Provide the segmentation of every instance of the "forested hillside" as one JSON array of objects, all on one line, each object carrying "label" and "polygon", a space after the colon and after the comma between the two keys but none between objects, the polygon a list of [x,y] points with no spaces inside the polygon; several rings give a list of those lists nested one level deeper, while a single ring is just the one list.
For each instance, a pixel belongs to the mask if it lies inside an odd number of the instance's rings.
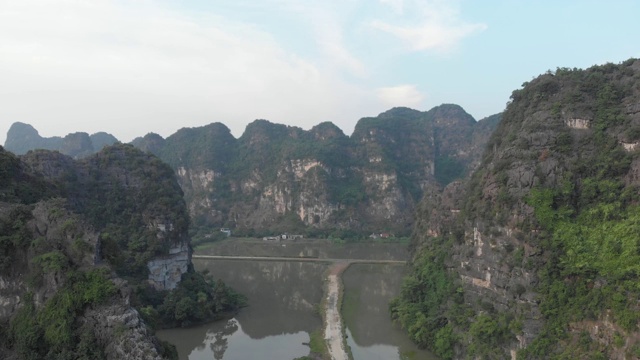
[{"label": "forested hillside", "polygon": [[330,122],[322,123],[308,130],[257,120],[248,125],[243,135],[236,140],[225,125],[216,123],[199,128],[182,129],[165,140],[153,133],[133,141],[135,146],[154,153],[171,165],[177,174],[195,224],[205,229],[215,226],[230,227],[238,234],[257,235],[288,231],[310,235],[352,236],[384,231],[407,235],[412,225],[415,206],[426,191],[431,191],[471,172],[478,164],[481,150],[500,119],[499,115],[477,122],[458,105],[442,105],[425,112],[404,108],[394,108],[375,117],[361,119],[350,137]]},{"label": "forested hillside", "polygon": [[243,299],[223,284],[206,278],[192,269],[188,232],[189,221],[181,190],[171,169],[154,156],[142,152],[129,145],[116,145],[78,161],[57,152],[38,150],[19,158],[0,147],[0,358],[36,359],[49,358],[114,359],[126,358],[155,359],[176,357],[171,347],[154,338],[150,326],[178,326],[213,319],[223,313],[237,309]]},{"label": "forested hillside", "polygon": [[[214,123],[198,128],[184,128],[167,138],[151,133],[131,141],[134,146],[158,156],[172,167],[184,192],[195,233],[209,234],[214,228],[229,227],[238,235],[262,235],[285,232],[301,233],[311,236],[353,237],[383,232],[408,235],[412,226],[415,207],[425,192],[432,192],[471,173],[479,163],[481,151],[501,117],[500,113],[477,122],[458,105],[445,104],[424,112],[403,108],[394,108],[375,117],[360,118],[352,135],[347,136],[331,122],[321,123],[309,130],[258,120],[249,124],[241,137],[236,139],[223,123]],[[7,136],[6,147],[20,153],[39,148],[56,150],[76,158],[88,156],[109,142],[104,133],[90,135],[82,133],[70,134],[63,138],[43,138],[29,125],[15,122]]]},{"label": "forested hillside", "polygon": [[426,196],[419,208],[413,240],[414,253],[413,272],[403,286],[402,295],[391,305],[392,314],[407,330],[415,341],[432,349],[445,359],[464,357],[501,359],[518,357],[524,359],[627,359],[640,357],[639,305],[640,245],[640,192],[640,61],[632,59],[618,65],[608,64],[583,70],[561,68],[538,77],[513,93],[502,120],[489,142],[478,171],[465,183],[452,183],[442,193]]}]

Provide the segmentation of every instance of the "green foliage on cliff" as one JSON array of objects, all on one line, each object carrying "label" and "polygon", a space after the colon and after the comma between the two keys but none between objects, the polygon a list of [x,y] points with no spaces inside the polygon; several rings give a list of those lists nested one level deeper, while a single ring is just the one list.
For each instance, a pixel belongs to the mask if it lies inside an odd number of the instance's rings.
[{"label": "green foliage on cliff", "polygon": [[391,302],[390,307],[391,316],[408,332],[411,339],[419,345],[433,350],[436,354],[444,359],[451,359],[453,355],[453,346],[456,342],[457,338],[448,322],[446,305],[450,301],[458,303],[461,299],[455,290],[453,278],[446,270],[444,262],[451,244],[447,241],[436,237],[430,247],[421,251],[420,257],[414,260],[411,274],[404,280],[401,290],[401,294]]},{"label": "green foliage on cliff", "polygon": [[54,192],[50,187],[52,186],[41,178],[24,169],[24,166],[17,157],[0,146],[0,201],[30,204],[34,203],[44,198],[50,197]]},{"label": "green foliage on cliff", "polygon": [[17,206],[11,210],[9,216],[0,219],[0,275],[4,275],[9,274],[16,261],[16,253],[27,249],[31,242],[31,235],[26,227],[27,221],[31,219],[32,215],[28,206]]},{"label": "green foliage on cliff", "polygon": [[[412,220],[411,209],[420,199],[427,183],[435,185],[434,176],[442,186],[464,175],[479,153],[468,149],[483,143],[496,125],[495,118],[478,123],[458,105],[445,104],[426,112],[398,107],[374,117],[360,119],[351,138],[330,122],[322,123],[307,131],[297,127],[257,120],[248,125],[243,135],[236,140],[223,124],[217,123],[198,128],[184,128],[165,140],[152,136],[135,140],[136,145],[154,152],[181,174],[187,202],[191,206],[194,225],[202,229],[229,227],[245,235],[263,233],[288,227],[286,214],[265,214],[264,203],[284,196],[288,205],[286,211],[319,207],[332,215],[301,219],[302,227],[326,231],[336,227],[349,227],[362,235],[392,227],[394,232],[404,231]],[[387,197],[398,203],[398,217],[381,224],[380,216],[373,211]],[[391,179],[381,186],[382,179]],[[317,162],[320,166],[305,166]]]},{"label": "green foliage on cliff", "polygon": [[174,290],[160,292],[147,287],[139,287],[137,291],[137,301],[141,307],[141,313],[148,323],[160,328],[183,327],[214,320],[237,311],[246,304],[246,298],[229,287],[220,280],[216,281],[211,277],[192,270],[182,276],[182,280]]},{"label": "green foliage on cliff", "polygon": [[434,163],[436,180],[442,185],[446,185],[457,179],[462,178],[466,170],[465,165],[461,162],[453,158],[446,156],[436,158],[435,165]]},{"label": "green foliage on cliff", "polygon": [[[407,331],[411,339],[419,345],[428,348],[441,358],[446,360],[455,358],[455,348],[464,345],[469,355],[481,358],[500,358],[503,354],[499,346],[515,338],[513,333],[517,332],[518,320],[508,314],[498,314],[488,302],[483,312],[477,313],[465,303],[462,287],[445,265],[451,253],[454,237],[447,239],[435,238],[420,251],[420,256],[412,262],[412,273],[404,280],[399,297],[395,298],[390,305],[391,316]],[[464,333],[460,334],[459,329],[465,329]]]},{"label": "green foliage on cliff", "polygon": [[[116,345],[120,336],[130,332],[121,325],[91,323],[100,320],[100,305],[108,306],[108,311],[129,310],[127,286],[155,293],[155,305],[140,302],[136,295],[131,298],[145,315],[154,314],[163,326],[173,326],[208,321],[238,309],[244,299],[220,282],[208,281],[191,267],[180,285],[172,291],[155,292],[147,282],[149,260],[168,255],[169,249],[179,243],[188,248],[187,228],[189,220],[182,194],[171,168],[152,155],[145,154],[131,146],[118,144],[83,160],[75,161],[61,154],[47,151],[36,151],[19,158],[0,149],[0,175],[0,276],[9,279],[8,288],[21,298],[22,307],[14,316],[1,318],[0,358],[7,353],[25,359],[104,359],[105,342]],[[153,343],[159,352],[171,357],[171,347]],[[128,285],[113,278],[112,270],[128,280]],[[56,198],[41,202],[55,194]]]},{"label": "green foliage on cliff", "polygon": [[[460,307],[449,299],[431,305],[444,317],[441,336],[449,333],[444,324],[451,327],[454,341],[420,342],[446,357],[503,358],[523,344],[528,345],[517,354],[522,359],[548,359],[634,357],[639,331],[640,267],[639,240],[640,204],[638,171],[640,152],[631,148],[638,137],[640,86],[640,61],[633,59],[624,63],[595,66],[586,70],[562,69],[542,75],[514,92],[503,118],[485,150],[480,168],[469,180],[460,198],[445,192],[435,205],[422,212],[414,241],[420,251],[415,258],[441,251],[446,253],[441,269],[453,279],[462,279],[460,290],[464,299]],[[428,229],[443,234],[460,234],[451,245],[426,235]],[[403,292],[397,303],[400,309],[411,309],[421,303]],[[421,332],[411,327],[421,316],[407,312],[405,326],[413,337]],[[410,278],[405,285],[418,288],[430,280]],[[413,272],[427,267],[417,260]],[[437,337],[428,324],[420,327],[420,331],[429,330]],[[421,311],[428,315],[431,308]]]},{"label": "green foliage on cliff", "polygon": [[81,359],[104,359],[105,355],[97,344],[94,334],[84,331],[75,321],[76,317],[81,314],[86,307],[99,305],[109,299],[117,291],[114,285],[109,279],[109,275],[106,269],[94,269],[87,272],[80,272],[74,271],[69,274],[65,286],[61,289],[41,307],[36,309],[31,297],[25,298],[25,304],[12,319],[9,330],[9,341],[22,359],[64,359],[68,358]]},{"label": "green foliage on cliff", "polygon": [[[608,309],[613,322],[629,333],[637,331],[639,316],[636,299],[640,298],[640,287],[637,280],[640,276],[640,238],[640,206],[634,204],[619,184],[611,180],[584,181],[586,191],[578,192],[580,208],[571,207],[565,194],[558,190],[538,189],[531,192],[530,202],[535,208],[536,217],[541,227],[549,234],[545,241],[551,257],[541,272],[541,282],[538,290],[542,296],[541,309],[547,320],[545,327],[535,342],[521,353],[524,358],[537,358],[555,348],[559,342],[571,348],[572,344],[565,344],[569,324],[601,318],[603,309]],[[593,344],[582,352],[587,354],[603,350]],[[595,187],[606,192],[593,191]]]},{"label": "green foliage on cliff", "polygon": [[[83,165],[87,170],[89,177],[79,179],[75,186],[81,187],[81,192],[76,191],[72,192],[76,211],[84,214],[96,229],[101,232],[102,256],[112,264],[119,275],[140,280],[147,277],[147,263],[151,258],[167,253],[172,241],[182,241],[178,238],[187,231],[189,220],[182,194],[171,168],[154,156],[146,154],[130,145],[117,145],[106,148],[99,153],[83,161]],[[157,234],[158,230],[157,226],[166,226],[166,238],[160,238]]]}]

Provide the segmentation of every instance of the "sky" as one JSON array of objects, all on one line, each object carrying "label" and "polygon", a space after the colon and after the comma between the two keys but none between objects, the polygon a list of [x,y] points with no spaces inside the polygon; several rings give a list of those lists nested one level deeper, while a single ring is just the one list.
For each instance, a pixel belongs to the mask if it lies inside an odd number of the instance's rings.
[{"label": "sky", "polygon": [[0,0],[0,144],[4,143],[9,126],[16,121],[32,124],[43,136],[63,136],[69,133],[107,131],[125,143],[152,131],[166,137],[180,129],[222,121],[239,138],[247,124],[258,118],[309,129],[320,122],[331,121],[349,135],[360,118],[375,115],[398,105],[425,111],[443,103],[456,103],[477,119],[503,111],[511,92],[538,75],[558,67],[584,68],[609,62],[618,63],[632,57],[640,57],[640,0],[207,0]]}]

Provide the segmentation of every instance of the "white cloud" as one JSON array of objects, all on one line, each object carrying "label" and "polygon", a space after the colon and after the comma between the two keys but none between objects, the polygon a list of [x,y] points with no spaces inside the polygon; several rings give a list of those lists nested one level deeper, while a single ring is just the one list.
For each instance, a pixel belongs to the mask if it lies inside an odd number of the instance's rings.
[{"label": "white cloud", "polygon": [[[254,26],[208,14],[190,16],[148,1],[120,2],[97,0],[88,2],[68,0],[56,1],[21,0],[0,3],[0,118],[7,128],[12,121],[30,122],[45,136],[62,135],[72,131],[108,131],[125,141],[154,130],[166,136],[183,126],[197,126],[216,121],[225,122],[237,136],[247,123],[258,117],[308,127],[327,120],[334,121],[346,131],[374,99],[363,89],[343,81],[339,75],[285,49],[270,35]],[[359,71],[361,65],[337,45],[329,51],[354,71]],[[328,34],[326,46],[330,47],[331,38],[339,38],[339,34]],[[61,130],[65,122],[70,128]]]},{"label": "white cloud", "polygon": [[415,85],[405,84],[391,87],[382,87],[377,89],[376,92],[378,98],[385,106],[390,107],[402,106],[416,108],[421,108],[425,97],[417,88]]},{"label": "white cloud", "polygon": [[311,27],[314,34],[314,40],[317,46],[323,54],[329,65],[340,70],[345,70],[351,74],[361,78],[368,77],[368,72],[366,66],[362,61],[352,54],[345,40],[345,22],[352,20],[347,18],[350,11],[350,7],[358,1],[352,2],[341,0],[314,0],[302,2],[295,0],[275,0],[277,5],[301,18]]},{"label": "white cloud", "polygon": [[[441,52],[446,52],[456,47],[459,42],[466,37],[487,28],[486,24],[478,23],[468,23],[460,18],[459,10],[455,1],[438,0],[422,1],[418,0],[402,2],[398,6],[395,0],[379,0],[383,2],[388,3],[393,7],[402,6],[406,15],[403,19],[403,25],[397,25],[381,20],[375,20],[370,23],[373,28],[390,34],[398,38],[412,51],[420,51],[431,50]],[[408,21],[411,25],[405,25]]]},{"label": "white cloud", "polygon": [[15,121],[31,123],[45,136],[62,135],[72,131],[108,131],[125,141],[152,130],[166,136],[185,126],[198,126],[216,121],[226,123],[236,135],[240,135],[249,121],[261,118],[308,128],[322,121],[332,121],[349,134],[358,118],[384,111],[383,106],[421,106],[424,97],[413,84],[371,90],[380,84],[405,82],[392,80],[392,69],[386,72],[389,52],[378,51],[389,46],[369,26],[403,40],[411,49],[445,51],[454,47],[460,40],[485,26],[461,21],[458,10],[450,1],[380,0],[373,6],[366,0],[280,0],[201,3],[202,9],[189,9],[187,3],[174,1],[62,0],[36,0],[0,1],[0,144],[10,124]]}]

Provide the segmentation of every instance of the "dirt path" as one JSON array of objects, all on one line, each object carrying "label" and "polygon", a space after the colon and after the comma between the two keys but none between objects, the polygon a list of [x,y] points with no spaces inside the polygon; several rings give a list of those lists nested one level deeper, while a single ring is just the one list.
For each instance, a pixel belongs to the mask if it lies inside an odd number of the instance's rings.
[{"label": "dirt path", "polygon": [[349,266],[349,262],[339,262],[332,265],[329,271],[325,306],[325,328],[324,337],[328,347],[329,354],[332,360],[348,360],[348,356],[345,349],[340,310],[340,274]]}]

